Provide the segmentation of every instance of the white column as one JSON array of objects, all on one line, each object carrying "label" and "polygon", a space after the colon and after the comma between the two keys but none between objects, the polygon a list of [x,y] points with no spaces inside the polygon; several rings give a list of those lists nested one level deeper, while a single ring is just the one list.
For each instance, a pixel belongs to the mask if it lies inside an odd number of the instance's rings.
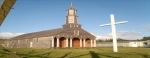
[{"label": "white column", "polygon": [[91,38],[90,41],[91,39],[91,47],[93,47],[93,43]]},{"label": "white column", "polygon": [[80,47],[82,47],[82,39],[80,39]]},{"label": "white column", "polygon": [[52,45],[52,49],[54,46],[54,38],[52,36],[52,43],[51,41]]},{"label": "white column", "polygon": [[68,38],[66,38],[66,47],[68,47]]},{"label": "white column", "polygon": [[96,39],[94,39],[94,47],[96,47]]},{"label": "white column", "polygon": [[59,47],[59,38],[57,38],[57,47]]},{"label": "white column", "polygon": [[70,38],[70,47],[72,47],[72,38]]},{"label": "white column", "polygon": [[30,47],[32,47],[33,42],[30,42]]},{"label": "white column", "polygon": [[84,46],[82,47],[85,47],[85,39],[83,39],[83,42]]}]

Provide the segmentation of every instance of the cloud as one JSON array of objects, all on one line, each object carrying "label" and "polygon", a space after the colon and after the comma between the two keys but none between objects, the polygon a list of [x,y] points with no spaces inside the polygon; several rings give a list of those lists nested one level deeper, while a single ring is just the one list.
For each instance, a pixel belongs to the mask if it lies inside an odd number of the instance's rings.
[{"label": "cloud", "polygon": [[[117,36],[116,34],[117,38],[130,39],[134,39],[141,38],[138,36],[142,33],[141,32],[133,31],[119,31],[118,33],[117,31]],[[112,39],[112,33],[107,33],[109,34],[101,35],[94,35],[98,38],[96,39],[104,39],[102,40],[108,39]]]},{"label": "cloud", "polygon": [[5,32],[0,32],[0,39],[8,39],[19,35],[26,34],[24,33],[17,33]]},{"label": "cloud", "polygon": [[150,31],[150,23],[147,27],[148,31]]},{"label": "cloud", "polygon": [[150,31],[150,27],[149,26],[148,31]]},{"label": "cloud", "polygon": [[146,25],[142,25],[145,29],[146,27],[146,30],[150,31],[150,24],[144,24]]},{"label": "cloud", "polygon": [[149,32],[150,30],[150,24],[147,24],[146,28]]},{"label": "cloud", "polygon": [[147,26],[145,27],[150,26],[150,24],[145,24],[140,26]]}]

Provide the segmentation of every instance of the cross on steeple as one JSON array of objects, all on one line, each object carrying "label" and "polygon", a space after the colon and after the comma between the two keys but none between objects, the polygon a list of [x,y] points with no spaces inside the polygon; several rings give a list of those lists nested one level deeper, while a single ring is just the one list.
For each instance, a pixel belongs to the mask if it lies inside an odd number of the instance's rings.
[{"label": "cross on steeple", "polygon": [[73,6],[71,1],[71,8]]}]

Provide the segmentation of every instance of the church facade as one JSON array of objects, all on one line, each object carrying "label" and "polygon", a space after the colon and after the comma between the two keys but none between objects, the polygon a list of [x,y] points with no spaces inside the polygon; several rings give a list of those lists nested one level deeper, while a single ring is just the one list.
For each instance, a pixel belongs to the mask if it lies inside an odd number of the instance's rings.
[{"label": "church facade", "polygon": [[72,6],[72,2],[71,5],[69,9],[67,11],[66,22],[63,26],[62,24],[62,28],[60,28],[49,30],[42,31],[36,32],[25,34],[18,36],[12,38],[6,41],[4,46],[8,48],[81,48],[92,47],[96,47],[96,37],[85,30],[81,28],[83,27],[78,22],[77,10]]}]

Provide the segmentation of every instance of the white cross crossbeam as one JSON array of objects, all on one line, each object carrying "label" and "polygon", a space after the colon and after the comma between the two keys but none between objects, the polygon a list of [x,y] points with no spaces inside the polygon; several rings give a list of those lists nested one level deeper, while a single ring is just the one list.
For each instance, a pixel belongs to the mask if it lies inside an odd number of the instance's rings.
[{"label": "white cross crossbeam", "polygon": [[129,21],[116,22],[115,24],[114,15],[115,14],[110,14],[111,23],[107,24],[99,25],[102,27],[107,26],[111,26],[112,27],[112,31],[113,43],[113,50],[114,52],[118,52],[117,45],[116,34],[116,30],[115,26],[116,24],[120,24],[127,23]]}]

